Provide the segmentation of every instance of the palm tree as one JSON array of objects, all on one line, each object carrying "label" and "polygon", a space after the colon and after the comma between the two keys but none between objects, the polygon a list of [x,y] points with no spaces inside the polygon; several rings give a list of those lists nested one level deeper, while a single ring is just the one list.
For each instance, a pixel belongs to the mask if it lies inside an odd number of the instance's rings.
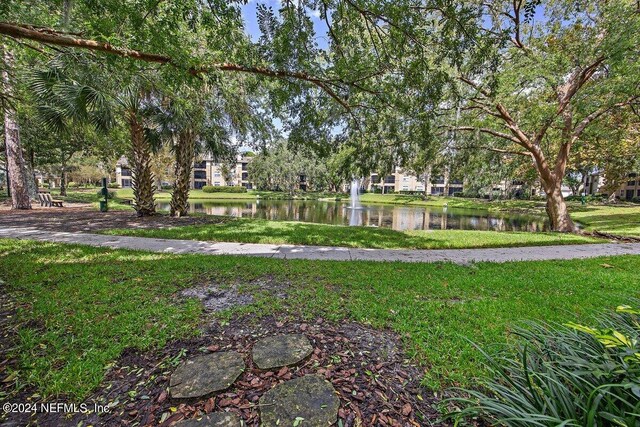
[{"label": "palm tree", "polygon": [[203,91],[197,95],[185,88],[181,92],[182,99],[172,99],[166,98],[157,109],[153,119],[158,125],[160,138],[165,144],[169,144],[174,153],[175,159],[174,169],[175,175],[170,206],[170,215],[179,217],[188,215],[188,202],[194,159],[198,156],[207,154],[217,158],[225,158],[233,156],[235,152],[231,143],[231,139],[226,127],[218,119],[219,110],[213,109],[207,92]]},{"label": "palm tree", "polygon": [[[155,100],[148,83],[140,84],[135,83],[122,90],[114,90],[115,95],[104,90],[105,85],[100,89],[85,82],[95,78],[95,74],[88,72],[88,68],[67,65],[62,58],[56,58],[48,64],[48,68],[34,72],[31,78],[30,85],[36,97],[40,119],[43,125],[59,134],[61,141],[73,141],[84,126],[91,126],[103,132],[114,126],[114,110],[121,109],[130,137],[130,146],[129,159],[132,166],[132,185],[134,196],[133,206],[139,216],[153,215],[155,211],[153,176],[151,169],[151,155],[155,124],[149,120],[150,113],[153,109]],[[65,143],[61,142],[60,147],[64,154],[61,158],[64,184],[65,164],[74,151],[64,149]]]},{"label": "palm tree", "polygon": [[106,133],[113,125],[112,106],[107,96],[102,91],[82,82],[88,80],[86,70],[81,67],[69,67],[62,58],[56,58],[48,63],[48,68],[33,71],[28,77],[30,88],[35,96],[37,116],[36,123],[57,136],[57,148],[60,164],[61,177],[60,194],[65,197],[68,170],[67,165],[73,154],[90,146],[92,131]]},{"label": "palm tree", "polygon": [[149,91],[128,88],[119,100],[124,109],[125,120],[130,131],[130,160],[132,167],[132,186],[134,198],[134,208],[138,216],[149,216],[155,214],[154,185],[154,179],[152,171],[152,143],[155,125],[149,118],[149,111],[153,109],[152,98]]}]

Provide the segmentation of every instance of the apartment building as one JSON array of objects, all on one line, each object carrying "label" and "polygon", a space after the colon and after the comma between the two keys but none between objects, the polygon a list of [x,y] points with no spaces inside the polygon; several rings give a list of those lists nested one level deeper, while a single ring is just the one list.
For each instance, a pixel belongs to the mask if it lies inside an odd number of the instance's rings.
[{"label": "apartment building", "polygon": [[132,185],[132,172],[128,160],[125,156],[121,156],[119,160],[117,161],[115,169],[116,180],[115,182],[122,188],[130,188]]},{"label": "apartment building", "polygon": [[425,176],[417,176],[413,174],[404,172],[401,168],[396,167],[393,173],[383,176],[373,173],[365,183],[366,190],[370,192],[380,192],[384,194],[398,192],[425,192],[425,184],[427,194],[436,195],[452,195],[463,192],[463,181],[448,178],[450,174],[446,173],[442,176],[432,177],[425,182]]},{"label": "apartment building", "polygon": [[[622,184],[616,191],[616,196],[622,200],[627,200],[629,201],[635,198],[640,198],[640,175],[635,172],[627,174],[627,181]],[[587,180],[586,178],[585,192],[590,195],[597,194],[602,192],[602,188],[605,182],[605,174],[602,172],[595,172],[588,175]]]},{"label": "apartment building", "polygon": [[[242,186],[250,190],[254,185],[250,182],[247,169],[252,157],[239,155],[235,164],[231,166],[230,170],[222,163],[218,162],[211,158],[207,158],[200,160],[196,160],[193,165],[191,181],[191,188],[196,189],[200,189],[205,186]],[[116,183],[122,188],[130,188],[132,181],[131,170],[127,158],[122,156],[116,164],[115,172],[116,176]]]}]

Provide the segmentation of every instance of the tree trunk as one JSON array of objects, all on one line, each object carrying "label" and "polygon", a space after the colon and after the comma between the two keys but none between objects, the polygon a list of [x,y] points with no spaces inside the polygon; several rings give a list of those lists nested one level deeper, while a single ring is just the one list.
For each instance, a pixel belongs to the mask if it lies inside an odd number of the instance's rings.
[{"label": "tree trunk", "polygon": [[67,188],[66,184],[67,180],[66,173],[66,162],[63,153],[62,157],[61,166],[60,187],[60,196],[67,196],[67,191],[66,193]]},{"label": "tree trunk", "polygon": [[5,65],[2,71],[3,90],[5,95],[9,101],[6,101],[4,107],[4,133],[6,150],[7,168],[7,179],[10,186],[10,190],[12,202],[12,209],[31,209],[31,204],[29,193],[28,177],[22,148],[20,138],[19,126],[17,122],[15,110],[11,104],[12,100],[13,88],[8,69],[12,69],[14,60],[12,53],[3,45],[3,54]]},{"label": "tree trunk", "polygon": [[179,133],[177,144],[175,148],[176,163],[175,164],[175,179],[170,206],[170,215],[179,217],[187,216],[189,206],[188,201],[190,186],[192,169],[194,157],[195,137],[191,129],[187,129]]},{"label": "tree trunk", "polygon": [[134,208],[139,216],[151,215],[155,214],[155,207],[153,178],[151,170],[151,150],[145,136],[143,127],[139,120],[135,111],[129,111],[127,114],[127,119],[130,129],[131,144],[132,178],[132,186],[134,198]]},{"label": "tree trunk", "polygon": [[561,191],[561,181],[551,185],[550,187],[545,187],[546,199],[546,209],[550,222],[552,230],[560,232],[575,232],[577,229],[568,212],[567,206]]}]

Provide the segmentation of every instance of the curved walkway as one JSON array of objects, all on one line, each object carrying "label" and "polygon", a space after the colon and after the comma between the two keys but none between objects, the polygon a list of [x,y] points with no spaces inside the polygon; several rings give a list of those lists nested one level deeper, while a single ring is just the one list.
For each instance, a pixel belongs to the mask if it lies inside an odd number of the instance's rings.
[{"label": "curved walkway", "polygon": [[288,259],[332,260],[349,261],[451,262],[461,264],[476,262],[498,262],[587,258],[620,255],[640,255],[640,243],[615,243],[507,248],[430,250],[372,249],[291,245],[257,244],[222,242],[218,243],[188,240],[175,240],[139,237],[101,235],[89,233],[43,230],[31,227],[5,227],[0,230],[0,238],[30,239],[50,242],[80,244],[118,249],[129,249],[181,254],[191,253],[213,255],[241,255]]}]

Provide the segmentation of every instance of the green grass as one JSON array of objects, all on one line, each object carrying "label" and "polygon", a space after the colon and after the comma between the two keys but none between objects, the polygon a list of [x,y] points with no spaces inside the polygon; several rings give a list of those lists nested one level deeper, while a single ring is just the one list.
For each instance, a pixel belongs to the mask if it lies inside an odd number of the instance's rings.
[{"label": "green grass", "polygon": [[[190,199],[228,199],[249,200],[253,200],[257,198],[258,193],[249,192],[245,193],[206,193],[201,190],[190,190]],[[132,189],[127,188],[125,189],[115,189],[116,193],[118,197],[132,199],[133,195]],[[171,199],[171,192],[167,191],[155,191],[155,199],[160,200],[167,201]]]},{"label": "green grass", "polygon": [[116,229],[105,231],[105,234],[176,239],[252,243],[289,244],[395,249],[400,248],[420,249],[504,247],[586,243],[597,243],[603,240],[573,234],[452,230],[412,231],[403,232],[385,228],[363,227],[351,227],[299,222],[273,221],[258,219],[231,219],[219,216],[219,222],[213,224],[185,226],[155,229]]},{"label": "green grass", "polygon": [[[95,209],[99,209],[99,201],[103,200],[103,196],[98,196],[97,192],[101,189],[99,188],[91,188],[89,189],[81,189],[68,190],[66,196],[60,196],[58,189],[51,191],[51,193],[55,198],[63,200],[68,203],[91,203]],[[117,194],[115,198],[108,201],[108,210],[132,210],[132,205],[124,204],[123,201],[124,197],[119,197]]]},{"label": "green grass", "polygon": [[621,235],[640,236],[640,205],[630,205],[627,204],[619,206],[610,205],[579,207],[574,208],[571,214],[574,219],[585,226],[585,230],[590,231],[596,230]]},{"label": "green grass", "polygon": [[617,306],[640,296],[640,281],[637,274],[640,257],[629,256],[582,260],[507,263],[503,264],[481,263],[465,267],[449,264],[394,263],[285,260],[249,257],[159,254],[27,241],[0,240],[0,276],[7,282],[3,290],[16,299],[20,308],[16,317],[20,324],[13,354],[18,357],[17,383],[32,385],[45,396],[64,394],[81,399],[98,385],[110,363],[127,347],[144,349],[162,346],[169,340],[194,336],[199,318],[200,308],[192,301],[182,302],[172,296],[180,289],[202,283],[238,283],[246,290],[257,288],[260,280],[271,280],[284,286],[289,297],[280,299],[258,292],[255,304],[220,314],[223,320],[249,311],[259,316],[277,313],[280,318],[292,316],[310,319],[321,316],[330,321],[354,320],[380,328],[390,328],[402,336],[409,355],[424,366],[424,384],[434,388],[452,385],[471,385],[473,377],[483,373],[482,357],[467,340],[471,340],[485,347],[505,342],[512,327],[527,319],[562,322],[583,321],[595,311]]},{"label": "green grass", "polygon": [[[189,195],[190,200],[254,200],[258,198],[267,199],[288,199],[291,197],[288,194],[280,192],[250,190],[245,193],[207,193],[201,190],[191,189]],[[326,198],[347,197],[339,194],[318,192],[304,192],[294,195],[294,198],[301,199],[313,199]],[[134,195],[129,187],[125,189],[115,189],[118,197],[132,199]],[[168,191],[155,191],[155,199],[165,201],[170,200],[172,194]]]}]

